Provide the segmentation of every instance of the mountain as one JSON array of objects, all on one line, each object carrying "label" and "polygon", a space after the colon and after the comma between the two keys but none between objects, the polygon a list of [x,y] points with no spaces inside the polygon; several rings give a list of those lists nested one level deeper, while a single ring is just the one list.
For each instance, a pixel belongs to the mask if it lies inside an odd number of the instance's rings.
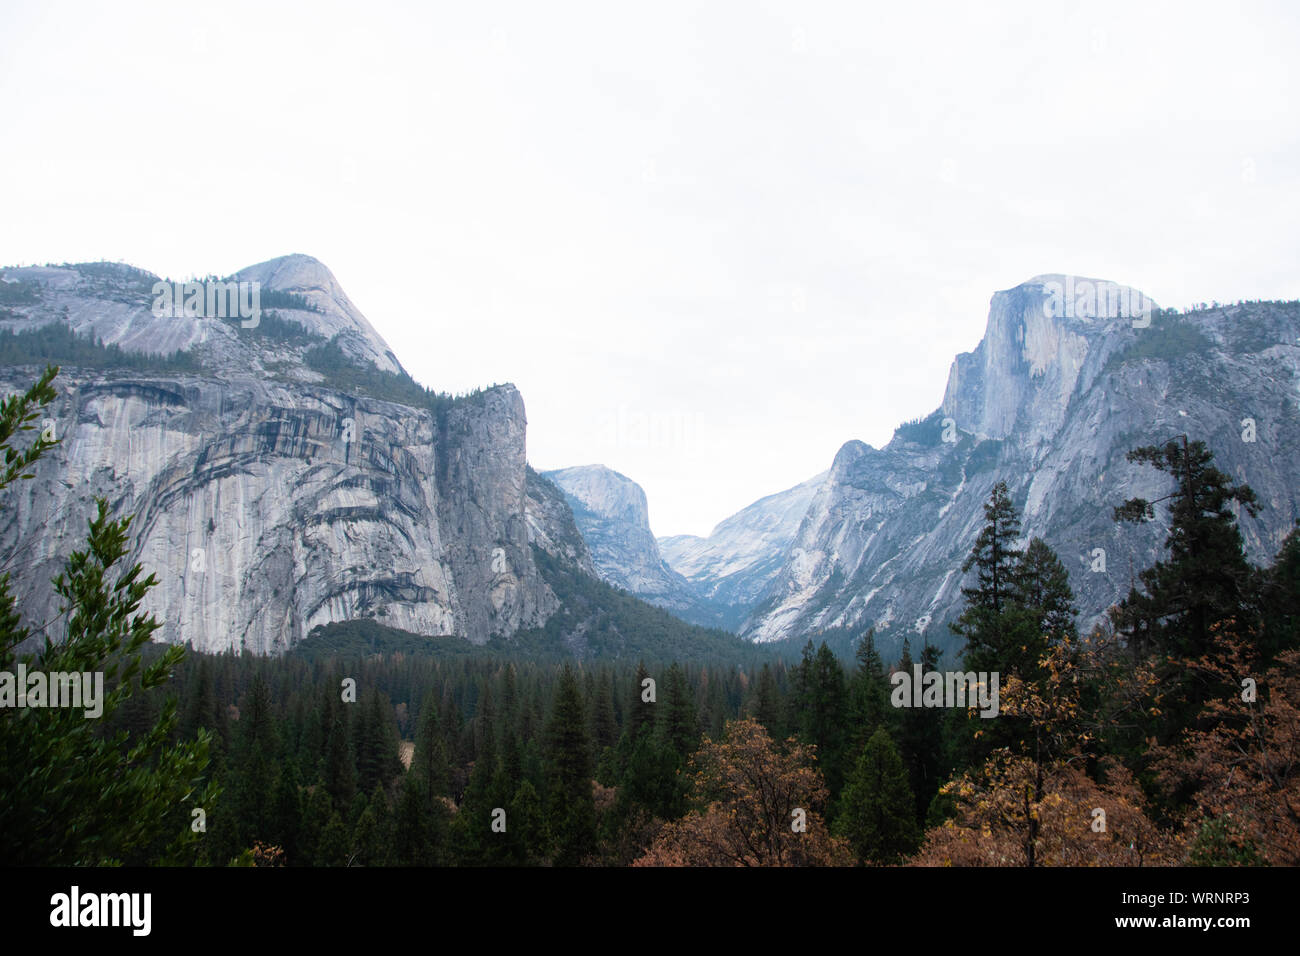
[{"label": "mountain", "polygon": [[688,535],[658,538],[659,549],[668,565],[686,580],[696,597],[713,608],[723,626],[733,630],[738,628],[784,565],[786,555],[812,500],[829,473],[823,473],[792,488],[763,498],[719,523],[706,538]]},{"label": "mountain", "polygon": [[1127,592],[1135,575],[1162,555],[1167,517],[1143,526],[1115,524],[1111,509],[1129,497],[1161,498],[1170,491],[1166,475],[1124,459],[1130,449],[1184,435],[1207,442],[1221,470],[1254,488],[1263,505],[1257,518],[1240,514],[1240,525],[1251,560],[1269,563],[1300,512],[1300,412],[1300,302],[1242,302],[1182,312],[1154,309],[1140,293],[1099,280],[1045,274],[992,296],[985,335],[976,349],[955,358],[941,407],[924,419],[901,426],[882,450],[854,440],[840,447],[827,478],[813,497],[783,566],[742,627],[742,634],[756,641],[773,641],[821,630],[858,633],[870,624],[894,653],[906,635],[952,649],[954,641],[946,625],[961,611],[962,566],[984,521],[982,507],[996,482],[1005,481],[1022,516],[1022,533],[1043,537],[1067,566],[1085,628]]},{"label": "mountain", "polygon": [[643,489],[633,480],[602,465],[587,465],[548,471],[542,474],[563,492],[601,579],[627,591],[656,606],[666,609],[686,620],[708,626],[716,623],[716,617],[695,595],[690,584],[664,561],[649,524],[647,499]]},{"label": "mountain", "polygon": [[581,573],[594,573],[589,553],[560,494],[526,465],[524,402],[515,387],[506,384],[457,398],[427,391],[413,381],[320,261],[296,254],[243,269],[232,280],[259,283],[263,312],[254,328],[232,319],[158,315],[154,274],[111,262],[5,270],[0,288],[0,385],[8,393],[27,389],[47,360],[63,363],[47,420],[62,442],[39,462],[33,481],[16,483],[4,504],[0,549],[14,555],[13,586],[30,621],[51,620],[59,608],[50,582],[71,550],[83,543],[95,496],[107,496],[115,515],[133,514],[131,558],[159,579],[143,605],[163,622],[160,638],[210,651],[283,652],[321,625],[363,618],[422,635],[455,635],[476,644],[545,625],[560,603],[537,569],[538,551]]}]

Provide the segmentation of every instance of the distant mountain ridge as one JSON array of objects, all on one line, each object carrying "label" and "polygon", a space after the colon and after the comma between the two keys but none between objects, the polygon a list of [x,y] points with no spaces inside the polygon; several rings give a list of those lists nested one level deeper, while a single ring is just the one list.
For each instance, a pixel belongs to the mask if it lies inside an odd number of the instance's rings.
[{"label": "distant mountain ridge", "polygon": [[[429,392],[408,377],[389,348],[318,260],[295,254],[252,266],[235,274],[286,306],[264,310],[255,328],[221,319],[154,314],[153,273],[111,262],[0,270],[0,324],[12,362],[0,369],[0,386],[10,393],[25,389],[75,334],[90,337],[78,352],[94,353],[93,340],[119,346],[133,357],[129,367],[65,365],[55,382],[58,399],[46,412],[61,441],[3,503],[0,550],[18,556],[13,586],[30,621],[50,620],[58,610],[50,581],[83,538],[95,495],[107,496],[116,514],[134,514],[131,558],[159,577],[143,606],[162,621],[161,638],[211,651],[284,652],[320,625],[362,619],[423,635],[455,635],[476,644],[544,626],[560,603],[536,567],[535,547],[576,573],[594,574],[589,552],[560,493],[526,466],[524,401],[513,385],[498,386],[459,398]],[[157,357],[165,352],[188,357],[185,364]]]},{"label": "distant mountain ridge", "polygon": [[1128,591],[1132,574],[1152,564],[1163,551],[1164,524],[1116,525],[1111,509],[1128,497],[1161,498],[1168,490],[1166,476],[1124,459],[1130,449],[1185,434],[1207,442],[1220,469],[1253,487],[1263,503],[1259,517],[1239,516],[1248,552],[1255,563],[1269,563],[1300,513],[1300,302],[1260,302],[1218,306],[1183,313],[1153,308],[1147,316],[1062,307],[1058,289],[1116,288],[1131,301],[1150,301],[1102,280],[1048,275],[993,295],[984,337],[974,351],[955,357],[941,408],[920,422],[901,426],[883,450],[855,441],[845,443],[811,503],[781,570],[742,627],[743,636],[768,642],[819,630],[858,632],[871,625],[893,654],[905,636],[954,649],[947,623],[960,612],[963,563],[984,520],[982,508],[996,482],[1005,481],[1022,516],[1022,535],[1043,537],[1058,553],[1069,571],[1085,628]]},{"label": "distant mountain ridge", "polygon": [[[1022,542],[1040,535],[1057,551],[1069,572],[1085,629],[1128,590],[1133,576],[1163,554],[1164,524],[1116,525],[1111,509],[1128,497],[1160,498],[1168,491],[1166,476],[1125,460],[1129,449],[1184,434],[1208,443],[1220,469],[1253,486],[1263,505],[1259,517],[1239,516],[1249,556],[1258,564],[1269,564],[1300,511],[1300,302],[1246,302],[1181,312],[1160,309],[1140,291],[1100,279],[1048,273],[993,295],[984,336],[974,350],[954,358],[942,405],[926,418],[901,425],[882,450],[858,441],[845,442],[824,475],[759,501],[719,524],[707,539],[675,535],[658,540],[661,558],[728,627],[757,642],[800,640],[822,632],[846,643],[873,626],[883,649],[896,655],[905,637],[957,651],[948,623],[961,612],[964,562],[984,521],[983,507],[995,483],[1006,481],[1022,518]],[[606,568],[620,563],[630,537],[612,508],[599,529]],[[637,547],[646,550],[639,516]],[[579,527],[590,541],[591,528],[579,518]]]},{"label": "distant mountain ridge", "polygon": [[765,497],[720,522],[706,538],[684,535],[660,538],[658,542],[665,560],[672,569],[685,578],[698,598],[714,608],[722,625],[734,630],[742,625],[747,615],[782,568],[786,555],[809,505],[829,473],[825,472],[790,489]]},{"label": "distant mountain ridge", "polygon": [[638,484],[625,476],[602,465],[587,465],[547,471],[542,474],[561,489],[567,500],[601,578],[612,585],[622,588],[655,605],[669,610],[685,620],[707,626],[717,624],[717,618],[695,595],[689,583],[663,560],[656,540],[650,529],[646,494]]}]

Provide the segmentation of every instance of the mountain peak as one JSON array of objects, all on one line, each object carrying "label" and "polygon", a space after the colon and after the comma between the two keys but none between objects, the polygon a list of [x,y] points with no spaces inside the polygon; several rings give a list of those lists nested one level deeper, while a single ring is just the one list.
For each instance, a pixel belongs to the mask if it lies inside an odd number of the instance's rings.
[{"label": "mountain peak", "polygon": [[305,299],[313,311],[307,312],[297,311],[292,315],[295,320],[312,331],[327,338],[340,337],[340,345],[348,353],[359,359],[372,362],[382,371],[401,372],[401,367],[388,345],[348,297],[330,270],[320,260],[308,255],[297,253],[274,258],[245,268],[235,274],[235,280],[259,282],[263,289],[296,294]]},{"label": "mountain peak", "polygon": [[984,337],[973,352],[960,354],[953,362],[942,407],[944,415],[953,418],[958,428],[981,438],[1005,438],[1024,414],[1036,421],[1029,431],[1036,438],[1044,438],[1062,424],[1065,410],[1091,353],[1110,350],[1120,339],[1148,326],[1156,304],[1141,291],[1107,280],[1057,273],[1040,275],[992,295]]},{"label": "mountain peak", "polygon": [[330,270],[320,260],[308,255],[295,253],[273,258],[244,268],[236,274],[236,278],[252,281],[259,281],[268,289],[306,293],[319,292],[334,294],[341,292],[337,281]]}]

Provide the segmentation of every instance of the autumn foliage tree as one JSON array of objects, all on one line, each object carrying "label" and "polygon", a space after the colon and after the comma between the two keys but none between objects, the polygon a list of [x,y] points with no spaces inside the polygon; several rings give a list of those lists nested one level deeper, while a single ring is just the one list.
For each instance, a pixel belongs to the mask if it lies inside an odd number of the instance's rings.
[{"label": "autumn foliage tree", "polygon": [[987,760],[945,785],[941,792],[953,802],[954,816],[929,831],[915,862],[920,865],[1012,866],[1153,865],[1174,862],[1178,853],[1173,836],[1160,830],[1147,813],[1145,797],[1130,772],[1115,760],[1102,760],[1095,778],[1087,772],[1097,729],[1086,703],[1095,678],[1108,672],[1112,648],[1063,638],[1046,652],[1040,662],[1041,680],[1028,682],[1013,674],[1001,694],[998,720],[1008,716],[1027,729],[1026,738],[1013,747],[998,747]]},{"label": "autumn foliage tree", "polygon": [[1178,744],[1158,750],[1157,768],[1166,787],[1190,789],[1192,795],[1187,827],[1197,835],[1192,862],[1216,864],[1254,862],[1291,866],[1300,865],[1300,651],[1284,651],[1260,678],[1251,677],[1250,652],[1241,644],[1225,638],[1221,654],[1201,659],[1198,667],[1213,671],[1219,683],[1236,685],[1238,691],[1206,703],[1206,722],[1186,729]]},{"label": "autumn foliage tree", "polygon": [[693,809],[680,820],[665,825],[645,854],[632,864],[638,866],[763,866],[848,865],[853,860],[845,840],[830,836],[823,817],[828,795],[816,763],[815,748],[791,739],[777,748],[761,724],[751,718],[727,722],[721,741],[705,738],[700,749],[691,760]]}]

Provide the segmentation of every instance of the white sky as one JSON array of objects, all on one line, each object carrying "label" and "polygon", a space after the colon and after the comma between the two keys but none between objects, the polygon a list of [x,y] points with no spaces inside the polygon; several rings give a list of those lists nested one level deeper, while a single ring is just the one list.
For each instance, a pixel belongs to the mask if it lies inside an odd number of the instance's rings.
[{"label": "white sky", "polygon": [[166,275],[221,274],[291,251],[321,258],[418,381],[448,391],[511,380],[521,388],[529,413],[529,458],[538,469],[603,462],[644,485],[656,534],[702,533],[744,505],[823,471],[846,439],[884,445],[896,425],[938,406],[953,356],[979,343],[991,294],[1042,272],[1075,272],[1135,285],[1166,306],[1213,299],[1300,298],[1300,94],[1295,63],[1300,16],[1286,4],[815,4],[811,3],[495,4],[305,4],[31,3],[0,0],[0,264],[117,259]]}]

